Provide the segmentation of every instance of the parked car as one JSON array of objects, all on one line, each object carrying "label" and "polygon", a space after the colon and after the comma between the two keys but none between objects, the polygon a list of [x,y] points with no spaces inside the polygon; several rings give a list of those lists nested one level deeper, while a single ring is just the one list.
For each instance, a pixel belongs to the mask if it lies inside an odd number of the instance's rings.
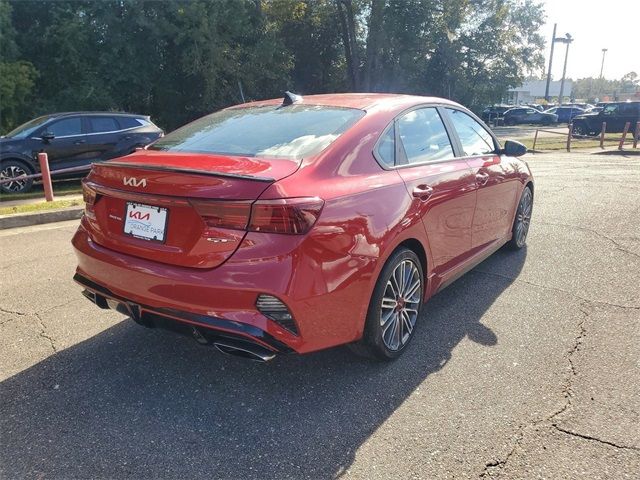
[{"label": "parked car", "polygon": [[33,180],[18,178],[22,176],[38,173],[40,169],[36,153],[44,151],[48,154],[52,175],[57,170],[73,167],[87,166],[87,171],[91,163],[122,156],[133,152],[136,148],[145,146],[163,135],[163,131],[152,123],[149,116],[121,113],[99,112],[73,112],[47,115],[36,118],[18,127],[0,139],[0,179],[16,178],[13,182],[0,184],[0,189],[4,192],[25,192],[31,189]]},{"label": "parked car", "polygon": [[265,361],[280,352],[305,353],[351,342],[361,354],[392,360],[405,350],[415,332],[423,302],[504,245],[517,250],[525,246],[533,204],[533,180],[526,162],[517,158],[527,151],[523,145],[508,140],[502,147],[489,129],[467,109],[446,99],[384,94],[347,94],[300,97],[287,94],[285,98],[240,105],[211,114],[167,135],[146,149],[120,159],[95,164],[83,183],[86,212],[72,241],[79,264],[74,278],[84,289],[84,295],[102,308],[114,308],[143,325],[167,328],[193,336],[199,342],[212,344],[225,352]]},{"label": "parked car", "polygon": [[577,135],[587,135],[591,136],[599,134],[602,129],[602,124],[606,121],[606,131],[613,133],[623,132],[626,122],[630,123],[629,131],[633,133],[637,122],[640,121],[640,102],[614,102],[606,103],[601,111],[594,113],[586,113],[575,117],[573,121],[573,133]]},{"label": "parked car", "polygon": [[584,109],[576,107],[554,107],[549,109],[545,111],[545,113],[556,114],[558,118],[557,121],[561,123],[569,123],[576,116],[580,114],[584,113]]},{"label": "parked car", "polygon": [[558,117],[556,114],[539,111],[530,107],[516,107],[505,112],[503,117],[505,125],[528,124],[536,124],[549,125],[558,121]]},{"label": "parked car", "polygon": [[507,110],[513,108],[513,106],[507,105],[496,105],[485,108],[482,112],[481,115],[482,120],[486,122],[490,122],[496,119],[500,119]]},{"label": "parked car", "polygon": [[541,112],[545,110],[544,106],[539,104],[524,104],[521,106],[525,107],[529,107]]}]

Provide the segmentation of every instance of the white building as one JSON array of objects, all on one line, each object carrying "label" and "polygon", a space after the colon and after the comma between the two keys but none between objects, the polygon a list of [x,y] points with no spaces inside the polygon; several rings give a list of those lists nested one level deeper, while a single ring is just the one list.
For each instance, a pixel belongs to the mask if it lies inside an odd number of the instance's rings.
[{"label": "white building", "polygon": [[[510,102],[516,104],[532,103],[537,99],[545,98],[546,80],[544,80],[533,80],[527,81],[520,87],[509,89],[508,93]],[[561,81],[551,81],[549,88],[549,98],[559,97],[560,92]],[[572,80],[565,80],[563,95],[565,97],[571,98],[572,88]]]}]

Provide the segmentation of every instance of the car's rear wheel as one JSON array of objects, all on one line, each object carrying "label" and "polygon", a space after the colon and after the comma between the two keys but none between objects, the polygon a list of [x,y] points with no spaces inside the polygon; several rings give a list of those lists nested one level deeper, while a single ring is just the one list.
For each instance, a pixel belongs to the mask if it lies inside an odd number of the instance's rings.
[{"label": "car's rear wheel", "polygon": [[523,191],[520,201],[518,205],[512,228],[512,239],[507,243],[508,247],[514,250],[519,250],[525,246],[531,219],[533,203],[533,194],[531,189],[528,185]]},{"label": "car's rear wheel", "polygon": [[401,355],[413,337],[419,315],[423,304],[424,284],[424,274],[420,260],[414,252],[405,248],[400,248],[390,257],[382,271],[375,286],[368,310],[363,338],[360,342],[352,345],[352,350],[361,355],[382,360],[391,360]]},{"label": "car's rear wheel", "polygon": [[0,183],[0,191],[3,193],[23,193],[29,191],[31,188],[33,183],[33,179],[20,179],[33,173],[31,169],[24,163],[18,160],[4,160],[0,165],[0,180],[12,180],[12,181]]}]

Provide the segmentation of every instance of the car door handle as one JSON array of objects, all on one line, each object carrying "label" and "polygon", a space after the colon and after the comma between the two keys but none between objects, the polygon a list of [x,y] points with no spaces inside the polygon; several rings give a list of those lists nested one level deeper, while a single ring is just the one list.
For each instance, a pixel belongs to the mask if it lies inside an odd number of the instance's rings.
[{"label": "car door handle", "polygon": [[482,186],[486,184],[487,183],[489,178],[489,174],[480,172],[479,171],[476,175],[476,179],[478,184]]},{"label": "car door handle", "polygon": [[84,140],[78,140],[74,142],[74,145],[78,145],[85,144],[86,142],[86,140],[82,139]]},{"label": "car door handle", "polygon": [[422,200],[427,200],[433,193],[433,189],[431,186],[422,184],[417,186],[413,189],[412,194],[413,196]]}]

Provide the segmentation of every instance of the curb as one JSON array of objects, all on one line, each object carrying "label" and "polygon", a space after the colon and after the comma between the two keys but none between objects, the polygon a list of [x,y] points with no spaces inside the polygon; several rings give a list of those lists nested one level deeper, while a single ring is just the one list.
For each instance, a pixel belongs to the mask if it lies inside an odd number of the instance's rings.
[{"label": "curb", "polygon": [[62,209],[48,211],[12,214],[6,215],[0,215],[0,230],[5,229],[28,226],[77,219],[81,217],[84,211],[84,207],[75,206]]}]

